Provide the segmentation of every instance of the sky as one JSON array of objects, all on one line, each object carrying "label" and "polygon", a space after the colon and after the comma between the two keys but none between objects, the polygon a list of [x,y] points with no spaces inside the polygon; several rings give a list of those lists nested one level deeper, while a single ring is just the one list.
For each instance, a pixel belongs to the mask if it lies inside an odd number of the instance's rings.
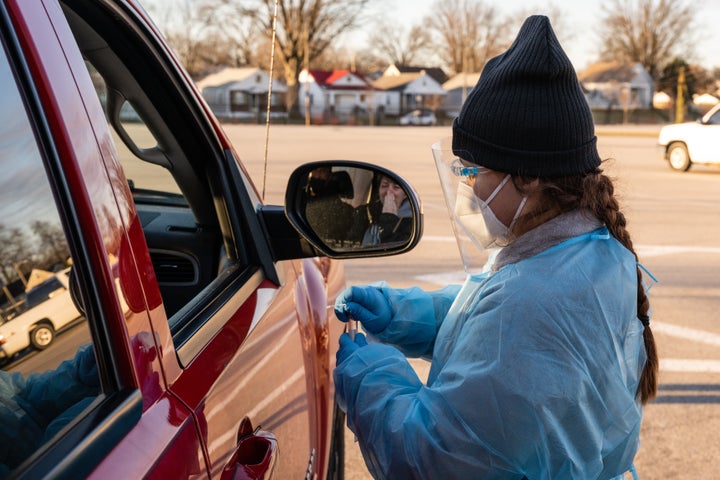
[{"label": "sky", "polygon": [[[601,7],[608,0],[484,0],[490,4],[496,5],[504,15],[522,11],[537,14],[544,14],[541,4],[554,4],[566,17],[565,22],[572,37],[571,41],[562,44],[576,70],[581,70],[597,59],[597,48],[593,43],[597,42],[596,29],[602,12]],[[697,63],[707,68],[720,67],[720,7],[720,0],[685,0],[690,2],[700,10],[697,16],[698,23],[697,27],[700,40],[696,45],[697,60],[689,63]],[[425,16],[430,14],[435,0],[387,0],[383,2],[390,8],[394,4],[395,13],[407,24],[420,23]]]},{"label": "sky", "polygon": [[[577,71],[582,70],[597,59],[597,32],[598,19],[602,14],[602,6],[608,0],[483,0],[489,4],[496,5],[503,14],[516,14],[520,12],[539,14],[545,13],[539,5],[553,4],[565,15],[563,21],[570,36],[569,40],[560,39],[567,54]],[[699,64],[709,69],[720,66],[720,0],[683,0],[699,9],[696,28],[699,40],[696,44],[696,59],[691,59],[690,63]],[[425,16],[432,13],[432,7],[436,0],[380,0],[378,3],[385,9],[383,15],[391,16],[407,26],[419,24]],[[147,7],[172,4],[175,0],[139,0]],[[350,35],[345,41],[348,45],[361,44],[359,40],[364,34],[360,31]]]}]

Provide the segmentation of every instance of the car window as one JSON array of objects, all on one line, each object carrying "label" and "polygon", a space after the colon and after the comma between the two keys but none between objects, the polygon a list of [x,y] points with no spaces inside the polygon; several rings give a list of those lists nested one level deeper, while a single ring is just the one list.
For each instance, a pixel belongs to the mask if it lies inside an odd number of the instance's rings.
[{"label": "car window", "polygon": [[707,124],[714,125],[719,125],[720,123],[720,110],[718,110],[709,118]]},{"label": "car window", "polygon": [[176,347],[182,346],[209,320],[215,308],[207,308],[208,304],[223,304],[228,282],[257,279],[256,272],[260,270],[253,244],[248,238],[252,233],[239,215],[238,183],[230,191],[227,180],[227,153],[220,148],[214,132],[203,130],[196,104],[184,97],[173,76],[173,65],[162,67],[152,49],[152,41],[123,21],[100,2],[63,2],[63,10],[83,56],[113,137],[119,160],[131,189]]},{"label": "car window", "polygon": [[33,287],[26,291],[26,299],[25,303],[27,309],[35,307],[66,290],[62,283],[54,276],[53,276],[38,285]]},{"label": "car window", "polygon": [[67,270],[72,263],[65,234],[32,126],[4,49],[0,45],[0,104],[0,159],[4,172],[0,179],[0,281],[2,285],[0,296],[0,360],[0,435],[0,478],[4,478],[35,452],[59,439],[59,432],[82,412],[100,393],[98,375],[87,322],[79,313],[63,283],[67,281]]},{"label": "car window", "polygon": [[[179,187],[167,168],[144,161],[132,151],[111,124],[110,130],[119,159],[133,191],[137,192],[142,190],[151,191],[156,191],[160,196],[162,192],[173,194],[181,194]],[[136,146],[139,151],[146,151],[158,147],[158,142],[140,116],[129,101],[123,100],[119,115],[120,125],[127,134],[127,141]],[[104,78],[90,62],[86,60],[86,65],[99,99],[107,116],[108,112],[108,88]]]}]

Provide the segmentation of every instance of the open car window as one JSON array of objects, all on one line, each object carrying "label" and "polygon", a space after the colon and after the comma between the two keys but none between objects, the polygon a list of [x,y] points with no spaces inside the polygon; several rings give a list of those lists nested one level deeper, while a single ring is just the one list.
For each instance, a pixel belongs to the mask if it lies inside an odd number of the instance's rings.
[{"label": "open car window", "polygon": [[[120,162],[133,192],[153,192],[161,198],[165,193],[169,199],[178,195],[182,196],[179,186],[166,167],[145,161],[133,152],[114,128],[110,125],[110,129]],[[119,119],[123,134],[127,136],[127,140],[141,152],[159,148],[157,140],[129,101],[123,100],[119,113]],[[108,88],[104,78],[90,62],[86,60],[86,65],[99,99],[107,116],[108,112]]]},{"label": "open car window", "polygon": [[98,2],[62,1],[64,12],[82,53],[107,120],[121,164],[127,178],[148,248],[175,343],[178,349],[193,338],[207,320],[207,305],[225,301],[222,296],[228,281],[256,281],[259,267],[247,227],[238,214],[237,192],[230,192],[227,180],[227,158],[210,129],[203,131],[199,126],[197,105],[182,95],[174,82],[180,81],[172,66],[159,63],[152,49],[154,44],[120,11],[108,11],[111,7]]}]

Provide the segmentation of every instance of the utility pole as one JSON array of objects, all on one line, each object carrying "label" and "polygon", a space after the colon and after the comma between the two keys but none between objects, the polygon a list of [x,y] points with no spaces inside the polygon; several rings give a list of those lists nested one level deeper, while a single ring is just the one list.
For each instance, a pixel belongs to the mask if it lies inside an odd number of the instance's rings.
[{"label": "utility pole", "polygon": [[311,125],[310,105],[309,80],[309,31],[307,21],[304,24],[304,65],[306,74],[305,79],[304,105],[305,109],[305,125],[307,126]]},{"label": "utility pole", "polygon": [[462,51],[462,72],[463,76],[461,104],[464,104],[467,96],[467,72],[466,68],[467,58],[466,48],[467,47],[463,46]]},{"label": "utility pole", "polygon": [[23,273],[20,267],[24,264],[28,262],[27,260],[22,260],[21,262],[13,263],[12,265],[19,278],[25,287],[27,287],[28,282]]},{"label": "utility pole", "polygon": [[675,123],[682,123],[684,120],[684,115],[685,105],[684,95],[686,88],[685,71],[684,66],[680,66],[678,74],[677,94],[676,98],[675,113]]}]

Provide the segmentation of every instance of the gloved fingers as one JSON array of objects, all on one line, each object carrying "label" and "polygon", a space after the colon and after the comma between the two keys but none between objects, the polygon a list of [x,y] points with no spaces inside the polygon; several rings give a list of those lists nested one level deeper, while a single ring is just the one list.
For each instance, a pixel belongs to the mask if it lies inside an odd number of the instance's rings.
[{"label": "gloved fingers", "polygon": [[392,310],[389,301],[386,299],[381,290],[372,286],[354,286],[343,291],[336,301],[335,308],[336,315],[340,321],[347,321],[353,319],[361,322],[364,328],[371,333],[378,333],[385,329],[390,321],[392,316]]},{"label": "gloved fingers", "polygon": [[360,346],[354,341],[352,339],[349,334],[343,333],[339,339],[340,348],[338,350],[336,354],[336,364],[340,365],[356,351]]},{"label": "gloved fingers", "polygon": [[[344,348],[352,348],[352,347],[355,343],[348,333],[344,333],[340,336],[339,340],[339,344],[341,349]],[[355,337],[362,335],[362,334],[357,333]]]},{"label": "gloved fingers", "polygon": [[351,318],[348,311],[348,305],[351,301],[352,295],[352,287],[345,289],[336,299],[335,303],[334,310],[336,316],[340,321],[345,322],[349,321]]},{"label": "gloved fingers", "polygon": [[348,319],[353,319],[358,321],[364,324],[368,323],[372,323],[376,321],[377,317],[374,313],[363,306],[357,303],[353,302],[346,304],[344,312]]},{"label": "gloved fingers", "polygon": [[350,302],[339,305],[337,303],[334,310],[336,316],[340,321],[345,322],[352,320],[356,320],[362,323],[368,322],[372,323],[376,321],[377,315],[358,303]]},{"label": "gloved fingers", "polygon": [[346,322],[353,319],[361,321],[373,320],[376,316],[373,312],[373,307],[379,304],[380,300],[384,302],[384,298],[378,290],[372,287],[353,286],[346,289],[336,298],[334,310],[336,315],[340,321]]},{"label": "gloved fingers", "polygon": [[348,333],[344,333],[340,335],[339,342],[340,348],[349,348],[354,349],[360,347],[367,346],[368,344],[366,337],[364,334],[357,332],[354,341]]},{"label": "gloved fingers", "polygon": [[338,305],[337,302],[334,308],[334,312],[339,321],[346,322],[347,322],[351,319],[348,311],[347,304],[344,304]]},{"label": "gloved fingers", "polygon": [[370,286],[353,286],[346,290],[349,294],[345,298],[346,303],[354,302],[363,305],[368,308],[371,308],[377,305],[386,304],[387,302],[381,292],[381,291],[374,287]]}]

